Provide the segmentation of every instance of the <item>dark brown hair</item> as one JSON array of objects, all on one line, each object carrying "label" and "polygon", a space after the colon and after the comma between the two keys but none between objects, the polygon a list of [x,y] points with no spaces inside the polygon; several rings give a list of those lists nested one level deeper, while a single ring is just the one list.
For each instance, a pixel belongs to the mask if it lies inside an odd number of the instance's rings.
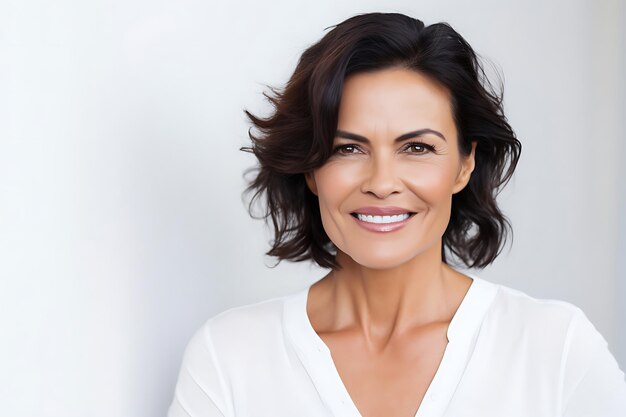
[{"label": "dark brown hair", "polygon": [[323,165],[331,155],[344,79],[352,73],[400,67],[419,72],[445,87],[450,93],[454,119],[458,134],[459,152],[469,156],[472,141],[477,141],[474,170],[466,187],[452,196],[451,218],[442,238],[442,261],[447,263],[446,248],[467,266],[483,268],[495,260],[506,241],[507,229],[512,229],[509,221],[498,208],[496,197],[512,176],[521,152],[521,146],[503,113],[501,82],[499,93],[492,87],[476,54],[464,38],[445,22],[425,26],[421,21],[398,13],[368,13],[354,16],[337,25],[321,39],[303,52],[293,74],[282,91],[269,87],[273,95],[263,94],[273,106],[274,112],[267,118],[261,118],[243,110],[261,134],[254,135],[248,131],[253,146],[240,149],[254,153],[259,164],[251,170],[257,172],[243,194],[255,191],[247,209],[254,218],[253,203],[264,194],[266,203],[261,219],[271,217],[275,236],[267,255],[293,261],[312,260],[322,267],[337,268],[336,249],[323,229],[317,197],[307,188],[304,174]]}]

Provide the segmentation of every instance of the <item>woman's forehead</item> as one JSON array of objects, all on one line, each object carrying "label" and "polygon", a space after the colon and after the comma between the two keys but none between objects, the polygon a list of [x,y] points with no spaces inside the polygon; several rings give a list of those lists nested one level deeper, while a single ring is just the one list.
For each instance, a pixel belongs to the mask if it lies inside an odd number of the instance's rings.
[{"label": "woman's forehead", "polygon": [[343,129],[356,129],[368,131],[372,133],[379,131],[404,131],[421,128],[430,128],[440,130],[449,130],[455,128],[448,90],[421,74],[411,70],[394,68],[370,72],[352,74],[346,78],[341,98],[338,119],[339,127]]}]

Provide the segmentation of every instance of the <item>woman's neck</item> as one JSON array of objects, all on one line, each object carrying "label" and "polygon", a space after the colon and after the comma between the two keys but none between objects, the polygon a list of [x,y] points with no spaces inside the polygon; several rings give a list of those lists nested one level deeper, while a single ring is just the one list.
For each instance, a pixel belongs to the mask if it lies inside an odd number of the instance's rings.
[{"label": "woman's neck", "polygon": [[426,253],[392,269],[378,270],[367,268],[355,262],[345,253],[338,251],[337,258],[341,268],[331,272],[314,286],[320,287],[314,297],[323,312],[317,314],[322,316],[318,323],[325,331],[353,330],[362,333],[363,337],[374,345],[380,345],[380,341],[386,341],[396,337],[401,337],[414,329],[436,322],[449,322],[454,315],[471,284],[472,280],[441,261],[440,255]]}]

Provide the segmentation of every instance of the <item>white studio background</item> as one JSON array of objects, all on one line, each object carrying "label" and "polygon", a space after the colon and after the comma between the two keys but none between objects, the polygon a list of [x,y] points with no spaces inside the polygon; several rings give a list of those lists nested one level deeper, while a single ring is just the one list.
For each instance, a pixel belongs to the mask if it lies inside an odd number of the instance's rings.
[{"label": "white studio background", "polygon": [[302,51],[327,33],[323,29],[355,14],[371,11],[399,11],[430,24],[447,20],[483,56],[491,60],[505,76],[505,111],[524,147],[516,175],[498,199],[514,227],[514,240],[491,267],[473,273],[538,297],[568,300],[583,309],[608,341],[623,370],[626,365],[626,233],[625,144],[625,7],[623,1],[494,1],[363,1],[359,4],[326,0],[310,2],[94,0],[0,1],[0,401],[3,415],[17,417],[162,417],[171,399],[183,349],[192,333],[211,316],[227,308],[285,294],[318,280],[326,271],[303,264],[283,264],[271,270],[272,259],[264,257],[270,235],[261,221],[250,219],[241,196],[244,186],[243,171],[254,164],[252,156],[237,149],[248,142],[244,108],[264,116],[270,107],[261,95],[267,84],[280,87],[286,82]]}]

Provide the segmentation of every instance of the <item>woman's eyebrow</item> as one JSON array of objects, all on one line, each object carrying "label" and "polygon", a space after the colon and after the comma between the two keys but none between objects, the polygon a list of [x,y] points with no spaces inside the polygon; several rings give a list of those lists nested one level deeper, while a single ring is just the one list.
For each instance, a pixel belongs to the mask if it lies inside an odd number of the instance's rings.
[{"label": "woman's eyebrow", "polygon": [[[426,134],[430,133],[440,137],[445,141],[447,141],[443,134],[433,129],[425,128],[403,134],[396,138],[393,142],[400,142],[416,137]],[[337,129],[335,136],[341,137],[363,143],[370,143],[369,139],[363,136],[356,134]]]}]

